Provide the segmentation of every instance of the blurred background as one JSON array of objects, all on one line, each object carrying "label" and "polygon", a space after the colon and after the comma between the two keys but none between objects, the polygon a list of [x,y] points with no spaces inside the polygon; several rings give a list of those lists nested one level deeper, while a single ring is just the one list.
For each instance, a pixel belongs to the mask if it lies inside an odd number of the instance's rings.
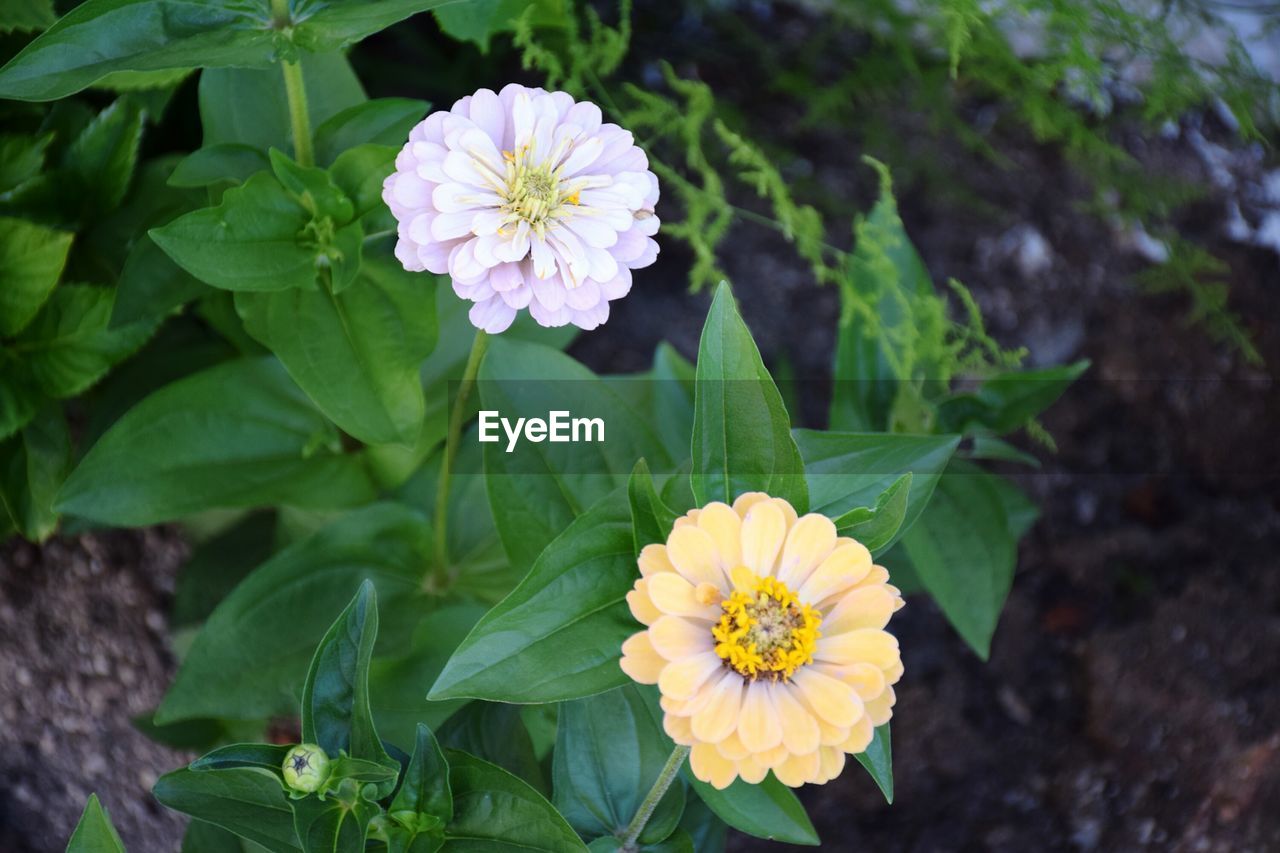
[{"label": "blurred background", "polygon": [[[878,178],[860,159],[869,154],[891,167],[903,222],[936,282],[962,280],[981,306],[988,330],[1004,347],[1027,347],[1030,366],[1089,358],[1093,366],[1041,420],[1058,449],[1022,441],[1043,466],[1007,469],[1040,505],[1041,517],[1021,547],[1016,581],[986,664],[967,649],[933,605],[918,597],[894,620],[907,668],[894,718],[895,804],[887,805],[869,778],[852,766],[838,781],[801,792],[828,850],[1280,850],[1280,400],[1272,376],[1280,360],[1280,160],[1274,148],[1280,104],[1280,5],[1266,0],[943,1],[636,2],[633,13],[629,51],[602,89],[667,94],[687,118],[704,109],[750,140],[778,170],[794,198],[821,214],[821,239],[848,250],[855,218],[874,202]],[[135,796],[106,803],[131,850],[176,850],[183,821],[148,797],[156,776],[190,757],[148,740],[131,721],[155,707],[176,667],[168,620],[176,576],[191,550],[184,530],[168,527],[54,538],[41,547],[14,540],[0,547],[0,850],[61,850],[88,793],[109,779]],[[725,182],[723,196],[734,209],[714,253],[773,372],[798,380],[797,422],[821,427],[841,302],[771,219],[777,210],[747,182]],[[351,59],[370,95],[423,97],[442,107],[480,86],[544,82],[507,33],[480,44],[426,13],[360,44]],[[604,330],[582,335],[569,351],[600,373],[643,370],[662,339],[693,356],[708,299],[698,239],[714,231],[712,218],[688,240],[663,239],[660,263],[643,272]],[[150,154],[200,146],[193,76],[176,91],[144,143]],[[676,128],[636,135],[682,169],[692,163]],[[674,91],[669,74],[709,86],[709,102]],[[658,214],[680,219],[688,200],[668,190]],[[524,4],[495,0],[477,5],[509,20]],[[737,835],[732,850],[779,850],[783,847]],[[618,10],[598,3],[599,18],[616,28]]]}]

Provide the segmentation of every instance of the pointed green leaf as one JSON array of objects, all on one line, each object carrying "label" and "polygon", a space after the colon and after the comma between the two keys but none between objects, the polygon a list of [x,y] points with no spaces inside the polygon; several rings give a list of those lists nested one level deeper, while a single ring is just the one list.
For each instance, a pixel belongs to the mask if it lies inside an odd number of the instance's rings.
[{"label": "pointed green leaf", "polygon": [[496,853],[526,851],[544,851],[548,853],[569,853],[587,850],[582,841],[548,801],[526,783],[496,766],[460,751],[448,750],[446,754],[450,770],[450,785],[454,799],[454,817],[446,827],[444,853]]},{"label": "pointed green leaf", "polygon": [[545,702],[588,696],[629,682],[619,666],[621,643],[640,627],[631,616],[624,599],[637,576],[630,513],[625,495],[619,491],[601,501],[577,520],[549,545],[521,584],[479,622],[456,651],[429,694],[431,699],[470,697],[509,702]]},{"label": "pointed green leaf", "polygon": [[318,744],[333,757],[341,753],[386,765],[394,763],[380,741],[373,723],[368,686],[369,667],[378,630],[378,613],[375,587],[367,579],[361,585],[353,601],[338,618],[318,646],[304,685],[302,704],[302,736],[304,742]]},{"label": "pointed green leaf", "polygon": [[519,706],[499,702],[473,701],[468,703],[438,728],[439,742],[446,748],[462,751],[492,763],[530,784],[541,793],[546,793],[549,789]]},{"label": "pointed green leaf", "polygon": [[892,761],[890,723],[886,723],[875,729],[872,740],[865,751],[855,756],[861,765],[867,770],[882,792],[887,802],[892,804],[894,795],[893,788]]},{"label": "pointed green leaf", "polygon": [[380,98],[346,108],[318,125],[315,132],[315,151],[317,163],[332,164],[344,151],[368,143],[399,148],[407,142],[410,130],[427,116],[431,104],[420,100],[401,98]]},{"label": "pointed green leaf", "polygon": [[839,535],[852,537],[873,552],[881,551],[894,540],[904,521],[908,506],[909,493],[913,475],[909,472],[900,477],[887,489],[878,496],[874,507],[862,507],[851,510],[834,519]]},{"label": "pointed green leaf", "polygon": [[449,766],[443,751],[431,729],[424,724],[419,724],[417,728],[415,748],[400,789],[390,807],[392,813],[404,811],[436,817],[447,823],[453,817],[453,798],[449,783]]},{"label": "pointed green leaf", "polygon": [[125,853],[125,848],[106,811],[95,794],[91,794],[86,804],[85,808],[67,847],[67,853]]},{"label": "pointed green leaf", "polygon": [[790,501],[801,514],[808,510],[809,498],[804,476],[804,465],[791,432],[790,419],[777,388],[762,361],[755,344],[734,303],[733,295],[725,282],[718,287],[704,327],[699,349],[692,447],[693,464],[692,485],[698,506],[717,500],[731,504],[742,492],[761,491]]},{"label": "pointed green leaf", "polygon": [[52,507],[57,492],[70,468],[72,448],[66,422],[60,407],[48,404],[12,441],[0,445],[0,502],[16,529],[30,541],[41,542],[56,530],[58,518]]},{"label": "pointed green leaf", "polygon": [[664,543],[673,528],[677,515],[667,507],[655,490],[646,460],[642,459],[635,464],[628,485],[628,494],[632,516],[633,536],[637,556],[644,546],[655,543]]},{"label": "pointed green leaf", "polygon": [[293,813],[278,777],[265,770],[256,768],[235,768],[218,770],[196,771],[184,768],[167,774],[159,779],[153,788],[154,797],[167,807],[215,825],[262,846],[273,853],[295,853],[301,849],[294,828]]},{"label": "pointed green leaf", "polygon": [[284,760],[293,747],[289,745],[254,743],[238,743],[219,747],[193,761],[188,768],[199,771],[249,767],[256,767],[273,773],[280,776]]},{"label": "pointed green leaf", "polygon": [[372,498],[372,487],[358,457],[342,453],[336,432],[301,393],[275,359],[245,359],[218,365],[163,387],[130,410],[93,446],[62,487],[55,509],[112,525],[147,525],[218,507],[251,507],[278,503],[317,508],[364,502]]},{"label": "pointed green leaf", "polygon": [[426,282],[402,269],[394,259],[368,258],[355,284],[336,295],[320,287],[268,293],[239,293],[235,303],[249,333],[278,355],[294,380],[341,429],[366,443],[412,443],[421,428],[425,409],[419,367],[436,342],[434,282]]},{"label": "pointed green leaf", "polygon": [[270,168],[270,163],[261,149],[241,143],[216,143],[198,149],[178,163],[168,181],[171,186],[187,188],[207,187],[225,181],[242,184],[252,175]]},{"label": "pointed green leaf", "polygon": [[74,235],[10,217],[0,217],[0,338],[15,336],[35,317],[61,276]]}]

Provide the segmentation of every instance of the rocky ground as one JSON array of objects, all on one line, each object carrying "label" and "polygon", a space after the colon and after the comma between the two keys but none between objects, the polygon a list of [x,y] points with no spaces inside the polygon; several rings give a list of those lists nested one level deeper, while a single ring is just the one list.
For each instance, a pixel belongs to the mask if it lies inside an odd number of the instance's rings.
[{"label": "rocky ground", "polygon": [[[802,795],[829,850],[1132,850],[1239,851],[1280,849],[1280,635],[1280,454],[1275,447],[1280,401],[1272,379],[1186,324],[1183,297],[1140,295],[1130,277],[1148,263],[1151,244],[1080,209],[1088,189],[1055,152],[1015,137],[1000,142],[1015,169],[1000,171],[921,131],[906,157],[934,158],[977,190],[993,214],[982,214],[909,181],[900,188],[903,219],[936,278],[957,277],[972,287],[1002,343],[1027,346],[1037,364],[1087,357],[1094,367],[1044,419],[1061,449],[1037,473],[1017,475],[1044,512],[1021,548],[1018,575],[988,663],[977,661],[929,603],[916,599],[895,619],[907,669],[893,723],[897,800],[890,808],[858,768]],[[176,850],[181,824],[145,793],[156,776],[186,758],[138,735],[130,719],[154,706],[173,672],[165,617],[185,545],[172,530],[158,529],[0,546],[0,850],[60,850],[89,791],[112,789],[103,799],[132,851]],[[1280,183],[1261,150],[1234,142],[1227,128],[1210,118],[1193,118],[1163,136],[1135,135],[1137,154],[1162,172],[1198,179],[1214,189],[1183,213],[1180,230],[1228,261],[1232,300],[1273,371],[1280,363],[1279,258],[1255,238]],[[734,233],[724,262],[768,361],[785,354],[798,376],[820,383],[827,377],[838,301],[833,290],[814,287],[785,243],[769,231],[743,225]],[[617,308],[608,328],[575,344],[574,354],[601,371],[641,370],[660,339],[693,354],[706,300],[684,293],[681,251],[664,245],[664,259]],[[874,191],[856,147],[821,133],[777,140],[808,153],[818,180],[863,207]],[[781,850],[779,846],[736,836],[735,850]],[[802,406],[807,421],[821,416],[820,392]]]}]

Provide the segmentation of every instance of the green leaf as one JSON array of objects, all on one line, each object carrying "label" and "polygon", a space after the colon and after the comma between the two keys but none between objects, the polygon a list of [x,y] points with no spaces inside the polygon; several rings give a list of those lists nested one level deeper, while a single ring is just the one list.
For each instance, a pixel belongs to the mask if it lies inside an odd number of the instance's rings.
[{"label": "green leaf", "polygon": [[[281,69],[275,65],[263,68],[220,68],[203,71],[199,84],[199,102],[204,145],[211,146],[228,143],[245,145],[265,153],[270,147],[293,153],[289,103]],[[304,81],[309,117],[314,126],[365,101],[364,90],[346,58],[339,52],[318,55],[302,54],[299,58]]]},{"label": "green leaf", "polygon": [[881,551],[892,542],[902,526],[908,507],[909,493],[913,475],[909,472],[900,477],[876,499],[875,507],[856,508],[834,519],[839,535],[852,537],[873,552]]},{"label": "green leaf", "polygon": [[563,0],[472,0],[472,2],[445,5],[433,12],[442,31],[456,40],[474,42],[482,52],[487,52],[491,36],[513,30],[516,22],[530,6],[536,7],[532,14],[533,26],[562,25],[566,15],[573,13],[566,12]]},{"label": "green leaf", "polygon": [[1089,361],[1080,361],[1073,364],[1041,369],[1005,372],[988,379],[974,392],[954,395],[943,400],[938,407],[939,425],[946,431],[962,433],[986,429],[1002,434],[1015,430],[1054,403],[1071,384],[1089,368]]},{"label": "green leaf", "polygon": [[944,474],[928,507],[903,540],[903,546],[921,582],[965,641],[984,659],[988,657],[991,638],[1012,582],[1016,553],[1001,497],[990,475],[973,466],[956,459]]},{"label": "green leaf", "polygon": [[52,508],[53,500],[71,465],[71,444],[66,422],[60,407],[49,405],[24,427],[20,436],[5,444],[0,444],[0,501],[16,529],[29,541],[42,542],[56,530],[58,519]]},{"label": "green leaf", "polygon": [[316,161],[323,165],[331,164],[343,153],[362,144],[373,143],[378,145],[401,147],[406,143],[411,129],[426,117],[431,104],[421,100],[401,98],[379,98],[349,107],[328,118],[317,126],[314,136]]},{"label": "green leaf", "polygon": [[169,179],[170,186],[196,188],[214,185],[224,181],[243,183],[254,174],[269,168],[270,164],[261,149],[243,143],[217,143],[200,148],[179,162]]},{"label": "green leaf", "polygon": [[78,395],[100,380],[112,366],[134,352],[154,331],[154,323],[141,322],[113,329],[109,325],[114,295],[109,289],[84,285],[64,285],[57,288],[36,317],[10,345],[11,350],[20,356],[22,369],[31,385],[50,398],[61,399]]},{"label": "green leaf", "polygon": [[893,790],[892,759],[890,731],[890,723],[887,722],[874,730],[873,738],[865,751],[854,756],[867,771],[879,787],[888,803],[892,804],[894,795]]},{"label": "green leaf", "polygon": [[438,729],[440,743],[447,748],[460,750],[490,762],[525,781],[542,793],[549,790],[529,732],[523,721],[519,706],[502,703],[476,701],[468,703]]},{"label": "green leaf", "polygon": [[370,501],[373,489],[358,457],[342,453],[337,434],[296,387],[275,359],[242,359],[213,367],[171,384],[149,396],[116,422],[88,453],[66,481],[55,506],[56,510],[111,525],[136,526],[158,523],[216,507],[252,507],[279,503],[318,509]]},{"label": "green leaf", "polygon": [[429,727],[420,723],[417,727],[415,747],[401,786],[389,809],[392,813],[404,811],[436,817],[447,823],[453,817],[453,798],[449,783],[449,765],[439,743]]},{"label": "green leaf", "polygon": [[170,623],[176,627],[197,625],[207,619],[216,607],[253,568],[267,560],[274,549],[276,518],[273,512],[251,512],[235,523],[198,546],[179,572]]},{"label": "green leaf", "polygon": [[260,845],[273,853],[293,853],[301,849],[294,830],[293,813],[279,779],[268,771],[256,768],[238,768],[218,770],[196,771],[184,768],[162,776],[153,787],[153,795],[167,807],[215,825]]},{"label": "green leaf", "polygon": [[115,329],[129,324],[163,317],[178,307],[207,292],[207,286],[180,267],[154,243],[147,234],[141,234],[130,253],[119,278],[108,328]]},{"label": "green leaf", "polygon": [[79,220],[87,222],[117,208],[123,200],[133,178],[142,134],[143,118],[142,111],[127,99],[121,98],[100,113],[73,142],[63,158],[66,174],[59,183],[64,196],[74,193],[71,204],[80,211]]},{"label": "green leaf", "polygon": [[398,744],[413,742],[418,724],[425,723],[437,729],[465,704],[465,700],[427,702],[426,691],[439,675],[458,644],[484,613],[486,608],[477,604],[468,603],[447,605],[423,617],[414,629],[411,641],[402,653],[373,660],[370,671],[370,686],[374,719],[384,740]]},{"label": "green leaf", "polygon": [[480,698],[510,702],[543,702],[577,698],[612,689],[629,681],[618,665],[621,644],[637,627],[624,600],[637,576],[629,507],[624,494],[618,492],[601,501],[572,524],[547,547],[522,583],[478,623],[455,653],[429,694],[429,699]]},{"label": "green leaf", "polygon": [[[330,169],[333,180],[354,203],[356,218],[363,217],[371,212],[385,212],[389,218],[390,214],[382,200],[382,184],[394,169],[394,163],[398,149],[385,145],[363,144],[345,151],[337,157]],[[394,219],[389,219],[390,229],[395,227]]]},{"label": "green leaf", "polygon": [[210,823],[194,819],[189,822],[183,837],[180,853],[249,853],[246,842],[234,834]]},{"label": "green leaf", "polygon": [[192,762],[189,769],[199,771],[249,767],[255,767],[269,771],[282,778],[281,770],[286,757],[293,747],[287,744],[283,745],[256,743],[239,743],[223,746],[213,750]]},{"label": "green leaf", "polygon": [[728,832],[728,827],[699,797],[689,797],[679,827],[689,835],[696,853],[724,853]]},{"label": "green leaf", "polygon": [[449,778],[454,800],[454,817],[446,827],[444,853],[501,853],[505,851],[545,851],[549,853],[564,853],[587,850],[573,830],[546,799],[526,783],[496,766],[460,751],[448,750]]},{"label": "green leaf", "polygon": [[200,280],[213,286],[235,291],[272,291],[315,286],[319,248],[305,240],[303,233],[310,221],[308,214],[271,174],[258,173],[241,186],[228,190],[218,206],[188,213],[168,224],[150,231],[151,238],[178,264]]},{"label": "green leaf", "polygon": [[16,375],[17,371],[0,372],[0,440],[7,438],[27,424],[35,415],[42,401],[40,394],[25,381]]},{"label": "green leaf", "polygon": [[1015,542],[1021,539],[1040,517],[1040,510],[1030,498],[1016,485],[1006,478],[992,473],[988,481],[995,489],[1000,498],[1008,525],[1008,530]]},{"label": "green leaf", "polygon": [[[378,629],[377,595],[371,581],[365,579],[351,603],[336,620],[318,646],[304,685],[302,703],[302,736],[304,742],[318,744],[333,757],[341,753],[385,765],[394,764],[380,741],[373,722],[368,686],[369,668]],[[379,798],[390,793],[390,787],[379,792]]]},{"label": "green leaf", "polygon": [[273,148],[268,152],[272,170],[278,180],[314,218],[328,217],[339,223],[345,223],[354,218],[354,209],[350,200],[333,182],[325,170],[300,165],[278,149]]},{"label": "green leaf", "polygon": [[85,808],[67,847],[67,853],[125,853],[125,848],[106,811],[101,804],[96,794],[91,794],[86,804]]},{"label": "green leaf", "polygon": [[[0,197],[21,186],[39,174],[44,164],[46,150],[54,139],[55,133],[47,132],[39,136],[20,134],[0,133]],[[0,6],[7,1],[0,0]]]},{"label": "green leaf", "polygon": [[[665,766],[673,746],[663,727],[655,689],[630,684],[586,699],[564,703],[560,708],[553,768],[555,806],[584,839],[612,835],[628,825]],[[671,834],[684,811],[684,786],[674,783],[664,796],[639,839],[645,842],[659,842]]]},{"label": "green leaf", "polygon": [[294,814],[295,830],[305,853],[335,853],[364,850],[371,820],[382,812],[377,804],[365,799],[361,784],[346,779],[339,787],[337,793],[331,793],[323,799],[316,796],[309,796],[291,801]]},{"label": "green leaf", "polygon": [[248,4],[227,0],[193,3],[180,0],[89,0],[65,15],[0,70],[0,98],[27,100],[54,100],[81,90],[113,72],[202,67],[263,67],[294,46],[315,54],[344,47],[416,13],[444,4],[445,0],[385,0],[371,6],[361,0],[335,0],[295,18],[287,39],[273,23],[266,3]]},{"label": "green leaf", "polygon": [[0,0],[0,33],[19,32],[28,32],[45,29],[54,23],[56,16],[52,0]]},{"label": "green leaf", "polygon": [[799,513],[807,512],[809,501],[801,455],[790,433],[790,419],[777,388],[761,360],[760,354],[736,307],[729,285],[723,283],[718,287],[703,330],[699,348],[692,453],[694,465],[692,479],[694,495],[698,506],[714,501],[730,503],[744,492],[761,491],[790,501]]},{"label": "green leaf", "polygon": [[479,394],[483,410],[496,411],[512,422],[519,417],[546,417],[551,410],[565,410],[575,415],[602,419],[607,428],[606,441],[586,443],[520,442],[511,453],[501,428],[493,427],[499,440],[484,444],[484,471],[493,515],[505,549],[514,567],[530,566],[546,546],[588,507],[624,484],[637,459],[644,457],[661,469],[671,463],[648,419],[592,372],[568,356],[547,346],[507,340],[505,335],[493,340],[479,372]]},{"label": "green leaf", "polygon": [[320,636],[331,623],[332,615],[349,602],[354,588],[371,579],[384,603],[380,647],[394,650],[408,645],[415,624],[430,601],[422,589],[422,574],[430,551],[429,530],[424,518],[398,505],[376,504],[343,517],[307,539],[292,545],[256,569],[216,608],[196,638],[155,717],[157,724],[202,717],[256,719],[295,712],[302,694],[304,676]]},{"label": "green leaf", "polygon": [[74,235],[10,217],[0,217],[0,338],[10,337],[22,331],[37,313],[57,284],[64,268]]},{"label": "green leaf", "polygon": [[771,772],[760,784],[749,784],[739,779],[722,791],[693,777],[686,771],[686,776],[697,795],[717,816],[736,829],[756,837],[794,844],[813,846],[819,845],[819,838],[803,806],[792,791],[776,779]]},{"label": "green leaf", "polygon": [[664,543],[674,526],[677,515],[667,507],[655,490],[647,463],[642,459],[636,463],[628,483],[628,494],[631,510],[635,551],[637,555],[644,546],[655,543]]},{"label": "green leaf", "polygon": [[856,508],[870,506],[905,473],[912,474],[905,517],[890,544],[909,530],[926,506],[959,441],[956,436],[925,436],[870,433],[845,433],[796,430],[794,434],[805,462],[812,510],[836,519]]},{"label": "green leaf", "polygon": [[292,377],[324,413],[344,431],[367,443],[412,443],[421,429],[425,408],[418,368],[434,346],[436,337],[434,285],[404,271],[396,261],[379,257],[367,259],[354,285],[336,295],[321,287],[269,293],[237,293],[236,306],[250,334],[277,353]]}]

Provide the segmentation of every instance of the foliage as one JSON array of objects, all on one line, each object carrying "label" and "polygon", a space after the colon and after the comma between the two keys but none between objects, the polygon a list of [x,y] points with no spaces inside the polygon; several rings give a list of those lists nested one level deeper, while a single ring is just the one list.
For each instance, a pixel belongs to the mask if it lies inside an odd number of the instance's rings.
[{"label": "foliage", "polygon": [[[618,666],[621,642],[637,628],[624,599],[637,577],[637,549],[666,537],[677,517],[698,504],[761,489],[831,518],[936,601],[966,641],[985,656],[1033,509],[1012,483],[978,466],[982,458],[1029,458],[1004,440],[1054,402],[1085,365],[1027,371],[991,338],[964,287],[938,292],[906,235],[883,165],[880,201],[854,224],[852,252],[831,246],[819,208],[799,201],[774,156],[721,111],[709,86],[662,68],[665,90],[617,84],[631,38],[629,3],[611,25],[592,9],[542,2],[521,12],[508,2],[257,3],[88,0],[55,22],[44,6],[6,23],[26,44],[0,71],[7,125],[0,146],[0,528],[39,541],[62,529],[181,522],[197,547],[177,586],[180,670],[159,708],[139,725],[155,737],[206,754],[156,783],[159,801],[193,817],[184,848],[198,851],[252,844],[271,850],[665,850],[722,850],[727,828],[806,845],[819,841],[799,799],[775,778],[720,790],[680,776],[629,839],[627,830],[672,753],[654,690],[632,684]],[[570,93],[596,98],[645,141],[654,167],[683,210],[664,230],[692,247],[691,287],[716,286],[693,364],[663,345],[648,372],[601,378],[566,352],[568,334],[520,324],[494,342],[473,333],[446,281],[404,271],[392,252],[395,225],[381,201],[381,184],[425,102],[368,98],[344,50],[381,29],[429,8],[446,33],[488,49],[507,31],[527,64]],[[841,293],[829,430],[800,429],[755,343],[716,257],[735,217],[768,223],[792,241],[817,280]],[[532,441],[512,448],[477,441],[469,389],[481,407],[515,417],[561,409],[601,416],[610,439],[578,447]],[[195,96],[203,139],[196,151],[155,156],[171,100]],[[330,768],[315,791],[290,786],[282,767],[293,746],[324,750]],[[953,72],[966,69],[985,11],[948,18]],[[861,762],[887,799],[892,797],[891,733],[882,725]],[[120,848],[102,808],[92,799],[72,846]],[[726,199],[734,181],[758,193],[769,216],[741,209]],[[296,744],[265,743],[269,720],[298,721]]]}]

